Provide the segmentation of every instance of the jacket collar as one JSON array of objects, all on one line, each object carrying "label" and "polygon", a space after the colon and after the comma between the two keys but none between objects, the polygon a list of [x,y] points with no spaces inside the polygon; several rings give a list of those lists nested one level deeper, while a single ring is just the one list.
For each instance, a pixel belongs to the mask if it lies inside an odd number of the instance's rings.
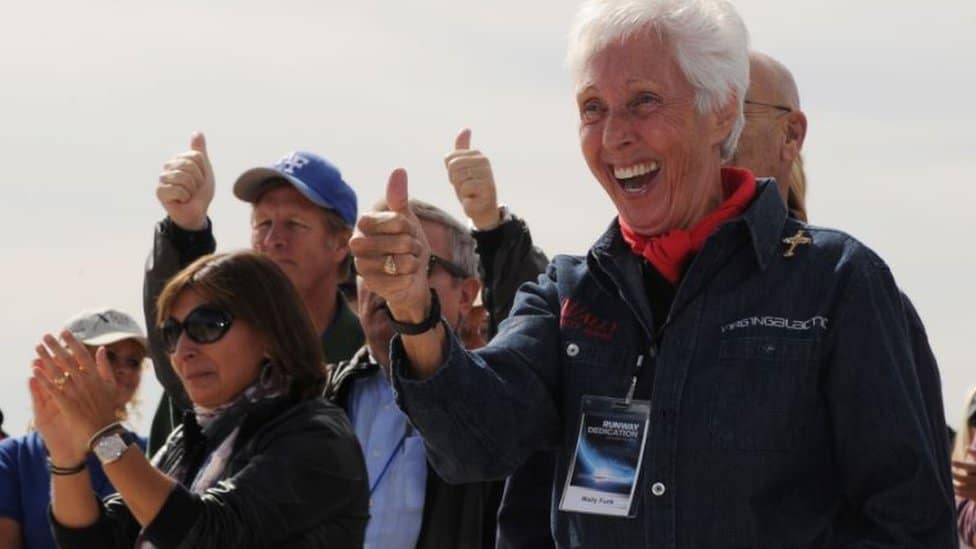
[{"label": "jacket collar", "polygon": [[[728,227],[745,224],[758,265],[763,271],[779,247],[781,235],[788,214],[774,180],[770,178],[758,178],[756,196],[742,215],[727,222],[718,228],[716,235]],[[623,253],[634,255],[623,240],[618,222],[615,218],[606,231],[591,248],[591,252],[604,264],[604,258],[616,261]]]},{"label": "jacket collar", "polygon": [[775,181],[771,178],[756,179],[758,184],[756,197],[741,217],[730,223],[745,223],[748,230],[753,250],[760,270],[765,270],[780,246],[782,232],[788,216],[787,210],[784,204]]},{"label": "jacket collar", "polygon": [[[759,178],[757,182],[756,196],[742,215],[721,225],[707,241],[699,256],[710,256],[707,261],[693,260],[679,285],[673,306],[673,310],[699,291],[708,278],[700,269],[723,263],[722,257],[726,257],[735,250],[734,241],[746,236],[760,271],[765,269],[778,249],[787,212],[774,180],[770,178]],[[601,276],[596,277],[597,283],[603,285],[605,290],[612,294],[619,293],[640,321],[648,334],[653,334],[651,313],[644,287],[640,264],[643,259],[635,255],[623,239],[616,217],[605,232],[592,247],[587,259],[591,272],[600,273],[611,280],[605,285]]]},{"label": "jacket collar", "polygon": [[368,346],[364,345],[347,361],[343,361],[335,365],[331,372],[330,378],[324,393],[325,397],[335,402],[344,408],[350,380],[371,375],[380,370],[380,366],[369,353]]}]

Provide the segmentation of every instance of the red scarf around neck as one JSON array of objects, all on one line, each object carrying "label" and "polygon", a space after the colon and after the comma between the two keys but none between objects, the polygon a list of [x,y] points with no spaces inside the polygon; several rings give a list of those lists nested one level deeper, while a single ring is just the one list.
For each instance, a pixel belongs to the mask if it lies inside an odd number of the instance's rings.
[{"label": "red scarf around neck", "polygon": [[701,250],[706,240],[717,228],[720,224],[741,214],[755,195],[756,181],[751,172],[742,168],[726,167],[721,170],[722,183],[725,200],[720,206],[700,220],[695,226],[688,230],[674,229],[660,235],[646,236],[638,234],[618,216],[623,237],[634,253],[645,258],[669,281],[674,285],[680,280],[689,259],[693,254]]}]

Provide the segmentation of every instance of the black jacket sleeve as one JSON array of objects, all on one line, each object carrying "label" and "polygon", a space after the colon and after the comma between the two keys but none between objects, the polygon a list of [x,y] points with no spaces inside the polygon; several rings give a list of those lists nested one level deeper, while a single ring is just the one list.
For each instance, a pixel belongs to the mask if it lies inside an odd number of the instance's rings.
[{"label": "black jacket sleeve", "polygon": [[169,279],[183,268],[199,257],[214,252],[216,245],[209,220],[206,228],[200,231],[187,231],[180,228],[167,217],[156,225],[155,229],[152,249],[146,263],[143,290],[143,305],[149,344],[149,352],[153,361],[156,377],[176,406],[182,409],[189,409],[190,403],[180,382],[173,369],[156,328],[156,300]]},{"label": "black jacket sleeve", "polygon": [[483,302],[489,313],[490,319],[490,337],[496,335],[499,323],[506,318],[512,306],[516,292],[521,284],[528,281],[535,281],[539,275],[545,271],[548,261],[546,255],[537,247],[533,245],[530,231],[524,220],[512,215],[511,219],[488,231],[471,231],[477,243],[477,252],[480,258],[481,274],[484,287],[483,292]]}]

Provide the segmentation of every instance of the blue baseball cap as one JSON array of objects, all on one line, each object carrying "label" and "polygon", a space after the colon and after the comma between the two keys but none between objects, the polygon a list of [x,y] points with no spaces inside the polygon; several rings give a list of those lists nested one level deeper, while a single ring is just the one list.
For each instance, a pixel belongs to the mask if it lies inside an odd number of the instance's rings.
[{"label": "blue baseball cap", "polygon": [[240,199],[254,204],[274,179],[282,179],[290,183],[309,200],[318,206],[335,211],[349,226],[354,226],[357,218],[357,198],[355,192],[343,179],[339,170],[330,162],[315,154],[302,151],[292,151],[269,167],[261,167],[248,170],[239,176],[233,187],[234,194]]}]

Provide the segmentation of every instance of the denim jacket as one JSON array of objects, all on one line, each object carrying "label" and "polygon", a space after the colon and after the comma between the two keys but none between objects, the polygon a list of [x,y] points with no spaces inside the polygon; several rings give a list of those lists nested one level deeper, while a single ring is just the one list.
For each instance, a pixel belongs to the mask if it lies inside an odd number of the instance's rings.
[{"label": "denim jacket", "polygon": [[[720,226],[688,266],[661,331],[655,335],[640,259],[630,252],[615,222],[584,258],[557,256],[537,284],[524,285],[498,336],[484,349],[467,353],[451,335],[444,364],[428,380],[412,380],[399,337],[394,339],[392,357],[399,403],[425,437],[430,461],[447,481],[462,482],[505,477],[536,449],[553,448],[557,454],[553,495],[554,533],[558,547],[751,548],[955,547],[953,500],[945,481],[947,464],[939,460],[915,369],[905,306],[887,265],[867,247],[841,231],[812,227],[788,217],[774,185],[764,180],[745,214]],[[557,511],[575,442],[582,395],[625,396],[640,355],[653,377],[650,394],[651,420],[637,492],[635,518],[615,518]],[[810,240],[791,249],[784,241],[802,229]]]}]

